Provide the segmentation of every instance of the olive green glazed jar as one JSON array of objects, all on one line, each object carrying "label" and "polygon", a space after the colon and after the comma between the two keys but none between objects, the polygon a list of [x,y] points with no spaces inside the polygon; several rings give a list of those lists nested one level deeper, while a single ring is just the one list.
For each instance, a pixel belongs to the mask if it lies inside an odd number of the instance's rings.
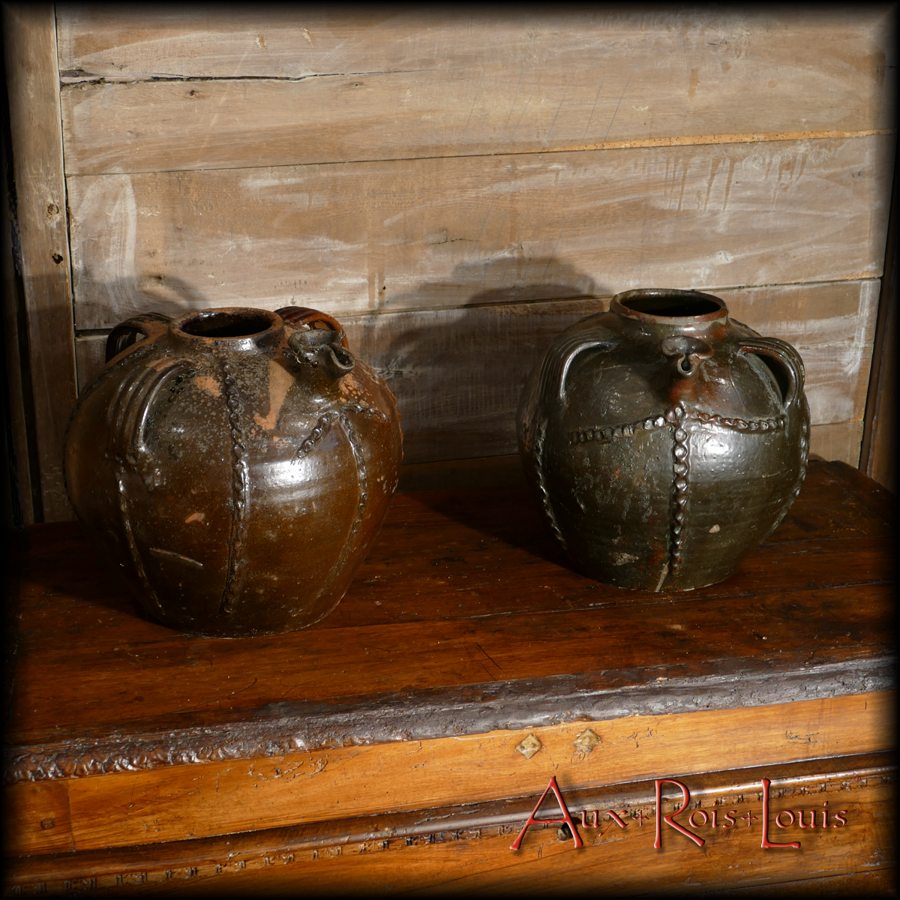
[{"label": "olive green glazed jar", "polygon": [[802,487],[808,459],[809,412],[804,390],[804,367],[798,352],[785,341],[761,335],[730,317],[724,301],[710,294],[686,290],[640,289],[615,295],[607,311],[586,318],[562,332],[554,341],[524,388],[518,418],[519,447],[528,477],[548,524],[576,569],[599,581],[620,587],[653,591],[684,591],[720,582],[734,573],[743,557],[777,528]]}]

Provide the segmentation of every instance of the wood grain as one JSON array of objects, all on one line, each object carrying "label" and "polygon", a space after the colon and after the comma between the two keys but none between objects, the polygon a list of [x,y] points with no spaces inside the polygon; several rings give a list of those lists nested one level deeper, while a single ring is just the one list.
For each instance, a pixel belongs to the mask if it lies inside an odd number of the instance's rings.
[{"label": "wood grain", "polygon": [[4,797],[5,855],[28,852],[33,848],[49,851],[73,851],[75,847],[72,838],[68,788],[62,780],[26,783],[11,791]]},{"label": "wood grain", "polygon": [[[133,313],[225,306],[315,306],[341,318],[355,350],[382,372],[399,398],[412,476],[435,489],[401,494],[348,596],[328,619],[303,632],[241,641],[196,639],[145,621],[73,523],[29,528],[14,610],[15,648],[5,769],[8,852],[35,855],[14,860],[10,892],[110,891],[280,894],[389,885],[394,892],[721,888],[884,889],[893,861],[893,771],[864,753],[893,750],[893,505],[889,494],[846,466],[813,460],[803,492],[780,529],[724,584],[674,597],[615,591],[572,572],[525,494],[515,456],[514,416],[522,381],[554,334],[629,287],[694,287],[720,294],[738,320],[795,344],[806,362],[815,452],[857,463],[864,424],[893,176],[896,9],[880,6],[841,11],[668,12],[646,8],[499,13],[378,9],[127,9],[3,7],[27,347],[34,395],[36,518],[68,517],[59,463],[62,435],[79,383],[96,373],[104,334]],[[646,805],[654,776],[696,777],[698,808],[759,804],[756,776],[779,778],[778,804],[848,807],[848,828],[801,834],[805,852],[763,851],[741,831],[699,849],[682,840],[654,853],[647,829],[597,834],[577,853],[550,828],[531,831],[519,856],[508,845],[552,773],[580,804]],[[869,411],[883,417],[889,359],[878,352]],[[602,742],[592,754],[573,746],[589,724]],[[881,466],[868,443],[880,423],[867,422],[864,462]],[[516,748],[529,735],[541,743],[530,759]],[[488,455],[492,464],[478,471],[466,457]]]},{"label": "wood grain", "polygon": [[[231,304],[324,306],[339,316],[608,294],[630,287],[655,284],[715,288],[877,278],[881,274],[893,146],[893,11],[882,8],[809,14],[781,11],[668,13],[660,10],[527,12],[518,17],[415,10],[158,10],[150,20],[126,10],[63,5],[55,23],[49,12],[8,17],[16,155],[34,170],[16,173],[29,301],[36,430],[34,485],[50,519],[70,516],[59,467],[62,435],[74,395],[71,301],[79,332],[101,332],[137,311]],[[445,421],[433,432],[418,423],[452,407],[461,413],[460,443],[451,444],[452,454],[508,452],[508,433],[494,444],[485,424],[509,407],[509,397],[463,389],[459,398],[411,398],[411,460],[433,459],[442,445]],[[814,450],[855,462],[861,437],[858,390],[866,363],[850,371],[849,392],[840,390],[848,361],[845,357],[818,390]],[[35,49],[15,36],[17,24],[39,21]],[[69,165],[69,207],[63,202],[62,157]],[[75,291],[68,285],[69,229]]]},{"label": "wood grain", "polygon": [[[76,851],[152,843],[378,813],[385,810],[408,810],[517,796],[539,797],[552,773],[565,784],[581,788],[606,784],[612,771],[621,780],[654,777],[672,771],[686,773],[789,762],[817,757],[890,750],[887,725],[896,698],[890,692],[791,702],[781,705],[616,719],[437,739],[297,752],[269,758],[186,766],[74,779],[65,782],[71,814],[71,834]],[[12,852],[29,853],[58,849],[60,839],[55,828],[41,828],[32,807],[18,795],[33,787],[24,781],[7,789],[7,801],[17,813]],[[602,754],[583,754],[573,744],[589,726],[602,743]],[[525,739],[538,740],[541,749],[528,760],[516,749]]]},{"label": "wood grain", "polygon": [[4,42],[9,106],[12,165],[16,188],[15,221],[17,263],[24,293],[24,315],[18,325],[26,335],[27,357],[22,359],[33,419],[37,471],[31,473],[34,485],[32,519],[63,519],[71,516],[62,474],[62,450],[65,430],[76,393],[71,290],[69,279],[69,251],[58,86],[55,26],[52,5],[40,3],[31,5],[9,4],[3,7]]},{"label": "wood grain", "polygon": [[68,178],[77,328],[102,329],[150,306],[169,313],[203,305],[326,305],[332,315],[616,293],[627,288],[657,285],[718,287],[860,279],[881,276],[890,170],[888,139],[871,137],[847,140],[667,148],[215,171]]},{"label": "wood grain", "polygon": [[[890,494],[848,466],[812,460],[806,485],[785,522],[730,580],[710,588],[673,596],[618,591],[576,574],[559,556],[521,484],[494,489],[421,491],[397,496],[382,537],[335,616],[302,632],[242,640],[194,638],[139,619],[102,560],[92,558],[74,525],[36,526],[21,568],[6,788],[12,853],[45,854],[153,844],[372,815],[538,796],[553,773],[575,791],[675,772],[685,775],[891,750],[892,680]],[[593,753],[575,745],[589,727],[598,743]]]},{"label": "wood grain", "polygon": [[[492,887],[495,891],[516,874],[527,873],[533,887],[565,875],[569,888],[597,877],[596,865],[603,865],[603,883],[623,888],[675,886],[682,880],[722,885],[727,872],[748,886],[844,875],[850,881],[860,870],[888,877],[893,854],[888,832],[893,821],[892,794],[896,773],[883,756],[853,757],[688,776],[683,780],[697,808],[717,809],[717,826],[696,829],[708,843],[702,851],[665,826],[663,848],[653,852],[656,807],[654,783],[634,782],[578,790],[562,782],[565,799],[586,847],[579,853],[551,827],[532,827],[517,854],[508,849],[536,803],[536,797],[509,798],[499,803],[469,803],[410,813],[393,813],[154,846],[19,858],[11,866],[10,883],[26,893],[54,893],[75,887],[100,891],[125,888],[136,894],[237,892],[242,889],[265,895],[275,891],[372,887],[373,883],[420,889]],[[762,777],[771,780],[769,819],[771,837],[801,839],[802,856],[782,851],[760,852]],[[817,824],[829,806],[828,822],[843,808],[846,826],[829,829],[778,828],[774,820],[786,810],[815,811]],[[597,809],[600,829],[581,826],[581,811],[589,823]],[[663,812],[671,812],[668,797],[678,798],[678,789],[666,788]],[[626,827],[617,826],[604,811],[616,810]],[[549,802],[540,815],[546,818],[556,813]],[[733,815],[735,826],[725,827],[725,812]],[[638,853],[644,865],[633,865]]]},{"label": "wood grain", "polygon": [[885,76],[893,57],[887,10],[877,8],[812,16],[774,11],[759,14],[580,11],[501,15],[408,10],[334,13],[317,10],[263,10],[241,15],[178,10],[139,25],[127,12],[62,8],[59,23],[62,78],[79,83],[62,88],[67,172],[89,174],[591,149],[664,143],[720,143],[778,138],[840,137],[892,128],[891,79]]},{"label": "wood grain", "polygon": [[[576,852],[555,826],[531,827],[518,853],[509,849],[537,798],[517,798],[498,803],[466,804],[409,814],[399,813],[141,848],[15,859],[9,880],[24,893],[55,893],[76,887],[100,892],[125,888],[135,894],[237,895],[241,890],[264,896],[302,891],[371,890],[373,885],[429,892],[447,890],[508,891],[510,883],[525,891],[604,886],[625,890],[677,890],[685,885],[710,887],[779,885],[779,894],[835,888],[853,893],[854,882],[887,892],[892,884],[894,853],[890,834],[896,773],[883,757],[855,757],[690,776],[683,780],[697,809],[717,811],[717,827],[696,828],[706,843],[702,850],[664,825],[662,848],[653,850],[656,807],[654,783],[639,782],[582,790],[560,785],[585,847]],[[772,839],[800,839],[801,851],[761,850],[763,777],[770,779],[769,829]],[[787,809],[819,824],[826,809],[831,826],[842,809],[846,825],[836,828],[778,828],[777,817],[787,822]],[[680,792],[669,787],[664,794],[663,813],[674,811]],[[582,810],[589,824],[596,809],[600,829],[582,827]],[[605,811],[614,809],[626,826],[618,826]],[[558,814],[549,801],[541,816]],[[727,827],[726,813],[736,824]]]},{"label": "wood grain", "polygon": [[864,425],[862,421],[855,420],[849,422],[815,426],[811,429],[810,442],[811,452],[816,454],[825,459],[842,461],[854,466],[859,466],[860,452]]},{"label": "wood grain", "polygon": [[865,426],[860,454],[861,467],[870,476],[896,493],[897,489],[897,415],[895,399],[895,389],[897,382],[897,350],[896,346],[898,293],[897,217],[900,212],[900,189],[894,181],[885,263],[885,277],[882,284],[866,407]]},{"label": "wood grain", "polygon": [[[655,9],[522,11],[514,16],[474,10],[462,12],[404,8],[330,10],[307,8],[290,10],[271,8],[229,10],[174,8],[156,10],[152,21],[135,10],[66,5],[59,10],[60,69],[63,80],[232,77],[293,78],[339,72],[394,71],[431,67],[454,68],[490,63],[489,58],[504,54],[514,61],[564,64],[570,53],[596,51],[590,59],[595,67],[607,64],[596,56],[598,39],[607,54],[644,52],[638,59],[649,66],[667,64],[647,57],[649,49],[668,47],[681,57],[689,51],[722,54],[724,60],[748,65],[761,56],[789,65],[805,58],[814,69],[844,64],[848,70],[863,71],[879,60],[867,58],[877,48],[892,60],[891,9],[867,6],[853,12],[825,8],[814,15],[786,10],[752,12],[692,11],[691,16]],[[810,38],[818,42],[821,53],[834,59],[820,59],[805,45]],[[720,66],[720,78],[732,69]],[[814,102],[800,96],[796,102]]]},{"label": "wood grain", "polygon": [[[35,505],[32,493],[36,476],[28,436],[31,414],[30,394],[26,383],[27,351],[23,340],[26,330],[22,324],[24,317],[24,298],[17,279],[13,223],[9,215],[4,214],[0,220],[0,267],[3,301],[0,305],[0,354],[5,382],[3,395],[0,399],[0,413],[4,418],[5,445],[0,452],[0,464],[6,474],[0,493],[0,514],[6,527],[32,524],[35,520]],[[5,114],[0,117],[0,164],[3,172],[11,172],[9,122]],[[6,210],[11,208],[9,184],[5,183],[0,188],[0,200]]]},{"label": "wood grain", "polygon": [[[398,400],[404,434],[405,460],[411,462],[516,453],[515,418],[524,381],[556,334],[579,319],[608,307],[608,297],[524,304],[500,303],[450,310],[429,310],[341,317],[353,350],[383,376]],[[753,288],[718,292],[735,318],[760,332],[789,341],[801,352],[806,368],[806,391],[811,407],[813,451],[827,458],[857,463],[878,300],[878,280]],[[103,366],[104,334],[79,338],[76,345],[81,386],[93,379]]]},{"label": "wood grain", "polygon": [[[783,525],[727,582],[696,592],[673,596],[614,590],[579,575],[566,565],[522,484],[495,489],[426,491],[396,497],[383,533],[340,606],[323,623],[302,632],[243,640],[196,638],[139,619],[115,578],[71,524],[44,531],[29,552],[23,576],[7,776],[16,779],[40,779],[173,765],[200,759],[226,759],[342,744],[458,735],[618,715],[676,713],[733,706],[737,695],[753,705],[781,703],[800,692],[810,698],[883,689],[892,645],[884,624],[890,609],[889,495],[845,466],[812,461],[808,481]],[[450,721],[435,711],[453,708]]]}]

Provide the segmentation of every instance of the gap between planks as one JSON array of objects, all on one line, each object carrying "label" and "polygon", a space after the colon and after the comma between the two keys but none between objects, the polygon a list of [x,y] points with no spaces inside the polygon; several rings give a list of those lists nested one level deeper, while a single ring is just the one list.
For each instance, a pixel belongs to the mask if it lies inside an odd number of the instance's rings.
[{"label": "gap between planks", "polygon": [[[91,172],[65,171],[66,178],[102,178],[110,175],[125,176],[185,172],[190,173],[268,169],[274,170],[293,168],[358,165],[372,163],[505,157],[525,157],[539,155],[631,149],[650,149],[670,147],[714,146],[731,144],[842,140],[848,140],[897,135],[897,129],[868,129],[852,131],[833,130],[721,134],[634,139],[572,144],[518,150],[502,149],[492,152],[432,154],[396,156],[378,156],[336,160],[325,159],[248,165],[205,165],[201,167],[161,167],[150,169],[118,170]],[[182,79],[188,81],[206,79]]]}]

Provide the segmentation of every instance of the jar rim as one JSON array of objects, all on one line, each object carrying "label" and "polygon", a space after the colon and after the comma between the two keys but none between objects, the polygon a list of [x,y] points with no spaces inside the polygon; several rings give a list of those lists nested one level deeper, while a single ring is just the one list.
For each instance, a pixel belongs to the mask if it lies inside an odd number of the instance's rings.
[{"label": "jar rim", "polygon": [[256,343],[283,328],[283,321],[278,314],[268,310],[249,307],[214,307],[189,311],[171,322],[171,331],[180,337],[197,341],[223,341],[236,345],[249,340]]},{"label": "jar rim", "polygon": [[650,322],[657,322],[669,324],[680,324],[705,323],[727,318],[729,312],[723,300],[710,294],[694,290],[654,288],[642,288],[625,291],[615,295],[610,302],[610,310],[621,315]]}]

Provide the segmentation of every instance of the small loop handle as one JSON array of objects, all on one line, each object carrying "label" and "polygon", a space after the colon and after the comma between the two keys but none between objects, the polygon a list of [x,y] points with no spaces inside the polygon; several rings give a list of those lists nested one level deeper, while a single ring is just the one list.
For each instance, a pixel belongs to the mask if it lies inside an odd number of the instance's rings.
[{"label": "small loop handle", "polygon": [[566,383],[569,370],[576,357],[588,349],[598,348],[609,351],[611,345],[608,340],[574,333],[560,345],[555,348],[556,353],[549,353],[545,356],[540,374],[541,392],[542,396],[553,398],[560,401],[565,401],[567,393]]},{"label": "small loop handle", "polygon": [[151,312],[133,317],[115,326],[108,335],[105,347],[105,361],[108,362],[138,341],[157,336],[167,328],[171,321],[170,317],[156,312]]},{"label": "small loop handle", "polygon": [[338,321],[331,316],[321,311],[308,307],[288,306],[275,311],[285,322],[295,327],[312,329],[324,326],[337,333],[340,343],[344,348],[349,349],[349,345],[343,328]]},{"label": "small loop handle", "polygon": [[783,399],[783,404],[786,409],[794,405],[803,392],[804,387],[805,371],[802,359],[796,349],[786,342],[776,338],[756,336],[743,338],[738,341],[739,352],[751,353],[768,357],[779,363],[787,379],[787,390]]}]

